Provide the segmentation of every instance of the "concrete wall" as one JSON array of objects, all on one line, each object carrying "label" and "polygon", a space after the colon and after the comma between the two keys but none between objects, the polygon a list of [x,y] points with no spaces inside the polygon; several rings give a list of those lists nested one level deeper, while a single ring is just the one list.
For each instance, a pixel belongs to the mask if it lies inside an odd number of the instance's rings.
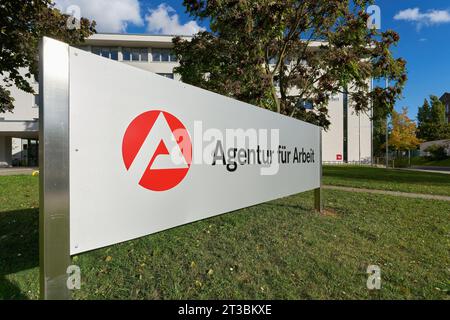
[{"label": "concrete wall", "polygon": [[342,160],[338,160],[337,156],[340,155],[343,157],[344,140],[344,134],[343,130],[344,126],[343,109],[343,94],[338,94],[330,100],[329,105],[329,115],[331,124],[328,130],[323,132],[322,137],[322,143],[323,149],[322,160],[325,162],[344,162],[342,157]]},{"label": "concrete wall", "polygon": [[366,114],[360,114],[358,115],[350,108],[348,116],[348,162],[356,162],[371,163],[371,145],[372,141],[371,136],[371,122],[370,117]]},{"label": "concrete wall", "polygon": [[[15,99],[14,104],[15,108],[14,108],[13,112],[0,113],[0,122],[3,121],[16,122],[33,121],[37,120],[39,116],[38,106],[36,102],[37,98],[33,94],[27,93],[21,90],[14,86],[6,88],[11,92],[12,97]],[[39,88],[38,82],[33,79],[29,81],[33,88],[37,95],[38,94]],[[20,69],[20,72],[23,76],[26,72],[26,69]],[[2,77],[0,80],[0,85],[4,85],[5,83]],[[0,132],[2,128],[0,123]]]},{"label": "concrete wall", "polygon": [[[38,125],[39,109],[37,100],[39,87],[38,83],[33,78],[29,81],[35,92],[36,95],[19,90],[16,86],[6,87],[11,93],[11,95],[14,99],[14,109],[10,112],[0,113],[0,136],[10,136],[14,137],[16,136],[33,138],[37,138],[38,132]],[[4,78],[0,78],[0,85],[5,85]],[[26,72],[26,69],[20,69],[20,72],[23,76]]]},{"label": "concrete wall", "polygon": [[[351,101],[349,101],[349,106],[347,112],[347,138],[348,140],[347,161],[352,162],[371,163],[372,143],[372,126],[369,114],[364,113],[356,114],[351,105]],[[338,94],[330,100],[328,107],[329,109],[329,117],[331,124],[328,130],[323,132],[323,161],[333,163],[344,163],[344,94]]]},{"label": "concrete wall", "polygon": [[[156,73],[163,73],[168,74],[173,73],[173,69],[179,65],[178,63],[172,62],[128,62],[126,61],[122,63],[125,63],[144,70]],[[175,74],[174,77],[175,80],[180,80],[181,78],[180,76]]]},{"label": "concrete wall", "polygon": [[22,147],[22,139],[18,138],[12,138],[12,160],[14,164],[14,161],[19,162],[23,159],[23,155],[24,151]]}]

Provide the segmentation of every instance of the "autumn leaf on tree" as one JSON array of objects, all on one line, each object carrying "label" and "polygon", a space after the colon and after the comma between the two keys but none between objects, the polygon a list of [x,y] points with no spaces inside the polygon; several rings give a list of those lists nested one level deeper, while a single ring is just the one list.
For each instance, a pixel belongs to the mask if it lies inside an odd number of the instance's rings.
[{"label": "autumn leaf on tree", "polygon": [[389,146],[396,150],[401,151],[406,151],[416,149],[420,144],[422,142],[416,135],[417,128],[415,123],[408,117],[408,108],[403,108],[401,113],[393,111],[392,115],[391,124],[392,128],[391,132],[389,136]]}]

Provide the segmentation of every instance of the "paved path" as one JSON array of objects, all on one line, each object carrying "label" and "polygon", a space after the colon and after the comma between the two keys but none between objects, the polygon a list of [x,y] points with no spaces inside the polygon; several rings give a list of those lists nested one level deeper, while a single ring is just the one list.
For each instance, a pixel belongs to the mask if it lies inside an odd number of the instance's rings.
[{"label": "paved path", "polygon": [[434,173],[442,174],[446,174],[450,175],[450,171],[445,171],[431,170],[427,169],[409,168],[396,168],[396,170],[412,171],[417,172]]},{"label": "paved path", "polygon": [[439,167],[421,166],[413,166],[410,168],[405,169],[407,170],[414,171],[429,172],[433,173],[450,174],[450,167]]},{"label": "paved path", "polygon": [[450,196],[432,195],[426,194],[410,193],[394,191],[378,190],[373,189],[357,188],[337,186],[332,186],[327,185],[323,186],[324,189],[344,191],[362,193],[367,193],[387,195],[397,196],[404,197],[420,199],[438,200],[445,201],[450,201]]},{"label": "paved path", "polygon": [[39,169],[37,168],[20,168],[16,167],[14,168],[0,168],[0,176],[20,175],[30,175],[35,171]]}]

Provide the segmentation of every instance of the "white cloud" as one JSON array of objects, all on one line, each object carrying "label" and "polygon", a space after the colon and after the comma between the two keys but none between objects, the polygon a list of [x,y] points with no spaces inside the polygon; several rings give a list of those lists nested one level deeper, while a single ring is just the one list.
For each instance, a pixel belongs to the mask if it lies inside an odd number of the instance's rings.
[{"label": "white cloud", "polygon": [[448,11],[442,10],[433,10],[426,14],[426,15],[429,19],[431,23],[449,23],[450,21],[450,14]]},{"label": "white cloud", "polygon": [[173,8],[164,3],[159,5],[156,9],[150,9],[148,13],[145,17],[147,24],[147,31],[150,33],[164,34],[171,35],[192,35],[204,30],[206,30],[198,25],[196,21],[190,21],[184,24],[180,23],[178,15]]},{"label": "white cloud", "polygon": [[68,7],[72,5],[80,6],[81,16],[97,21],[97,31],[102,32],[110,32],[117,33],[126,32],[128,24],[133,24],[137,26],[143,26],[143,20],[140,14],[140,5],[138,0],[54,0],[56,5],[61,11],[65,13]]},{"label": "white cloud", "polygon": [[394,17],[395,20],[399,20],[416,21],[419,19],[420,13],[419,8],[415,8],[413,9],[409,9],[403,10],[396,14]]},{"label": "white cloud", "polygon": [[425,25],[434,25],[446,23],[450,23],[450,12],[446,10],[439,10],[433,9],[426,12],[421,12],[419,8],[408,8],[410,9],[403,10],[397,13],[394,17],[395,20],[401,20],[406,21],[415,22],[419,28]]}]

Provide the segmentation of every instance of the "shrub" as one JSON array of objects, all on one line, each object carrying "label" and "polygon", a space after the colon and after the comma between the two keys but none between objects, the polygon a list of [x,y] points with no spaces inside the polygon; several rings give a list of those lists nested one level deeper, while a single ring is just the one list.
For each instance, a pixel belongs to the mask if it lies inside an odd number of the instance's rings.
[{"label": "shrub", "polygon": [[435,144],[426,148],[425,151],[431,154],[430,158],[433,160],[443,160],[447,158],[447,154],[446,149],[444,146]]}]

